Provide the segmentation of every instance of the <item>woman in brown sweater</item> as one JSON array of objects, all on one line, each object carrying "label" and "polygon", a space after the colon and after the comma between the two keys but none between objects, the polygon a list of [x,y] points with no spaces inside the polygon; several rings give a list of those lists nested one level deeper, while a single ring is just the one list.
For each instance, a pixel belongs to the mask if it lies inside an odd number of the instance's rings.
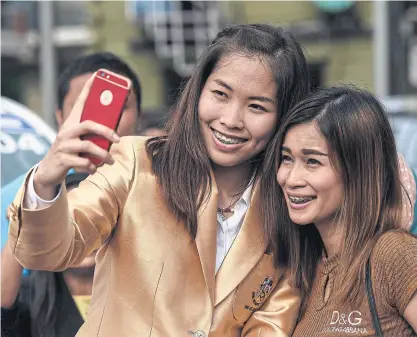
[{"label": "woman in brown sweater", "polygon": [[[269,193],[279,193],[283,201],[278,212],[281,243],[277,263],[290,266],[295,283],[301,290],[303,297],[302,309],[293,337],[385,336],[400,337],[414,336],[417,329],[417,239],[404,231],[394,229],[402,224],[402,189],[395,140],[388,120],[383,108],[374,96],[367,92],[351,87],[339,87],[319,90],[297,105],[282,123],[281,132],[276,139],[276,153],[270,157],[272,168],[278,168],[277,181],[281,188],[276,190],[269,185]],[[373,297],[375,306],[370,303]],[[373,316],[371,308],[376,309]]]}]

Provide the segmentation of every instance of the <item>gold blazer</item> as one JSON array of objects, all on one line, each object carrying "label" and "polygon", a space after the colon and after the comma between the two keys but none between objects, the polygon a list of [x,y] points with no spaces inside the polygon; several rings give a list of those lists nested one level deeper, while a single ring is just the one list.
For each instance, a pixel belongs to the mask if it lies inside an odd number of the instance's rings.
[{"label": "gold blazer", "polygon": [[45,209],[31,211],[22,207],[27,180],[13,201],[9,237],[17,260],[26,268],[59,271],[77,264],[98,248],[91,306],[86,321],[77,335],[81,337],[170,336],[177,337],[234,336],[266,336],[275,337],[288,336],[292,333],[299,310],[299,294],[290,285],[284,270],[274,269],[272,256],[265,253],[266,247],[258,215],[259,207],[259,193],[256,187],[241,229],[217,274],[215,274],[217,211],[217,189],[214,184],[211,197],[198,214],[198,234],[194,242],[182,224],[177,222],[173,214],[168,208],[151,169],[151,163],[145,151],[145,137],[124,137],[119,144],[114,144],[111,151],[116,161],[114,165],[105,165],[67,195],[65,186],[56,203]]}]

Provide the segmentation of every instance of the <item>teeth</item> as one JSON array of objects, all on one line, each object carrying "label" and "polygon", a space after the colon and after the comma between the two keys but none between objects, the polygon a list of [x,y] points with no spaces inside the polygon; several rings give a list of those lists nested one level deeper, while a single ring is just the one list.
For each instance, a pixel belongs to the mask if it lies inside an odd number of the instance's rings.
[{"label": "teeth", "polygon": [[303,197],[289,196],[289,198],[293,203],[297,204],[301,204],[306,203],[314,199],[313,197]]},{"label": "teeth", "polygon": [[213,131],[215,137],[221,142],[225,144],[239,144],[244,142],[246,141],[242,139],[230,138],[216,131]]}]

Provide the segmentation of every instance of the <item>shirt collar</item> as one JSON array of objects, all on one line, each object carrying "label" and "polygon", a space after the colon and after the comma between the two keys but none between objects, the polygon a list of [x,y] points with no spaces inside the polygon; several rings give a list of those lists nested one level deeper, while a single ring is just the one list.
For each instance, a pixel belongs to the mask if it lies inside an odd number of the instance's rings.
[{"label": "shirt collar", "polygon": [[242,195],[240,199],[241,199],[245,202],[247,206],[250,204],[250,200],[252,195],[253,185],[253,179]]}]

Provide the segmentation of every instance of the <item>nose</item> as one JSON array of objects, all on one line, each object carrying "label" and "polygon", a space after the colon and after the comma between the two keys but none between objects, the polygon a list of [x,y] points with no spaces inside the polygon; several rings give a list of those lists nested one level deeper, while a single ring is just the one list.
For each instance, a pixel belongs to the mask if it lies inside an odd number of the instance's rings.
[{"label": "nose", "polygon": [[234,105],[229,107],[228,107],[221,116],[219,120],[221,124],[228,128],[229,129],[243,129],[244,127],[244,123],[243,118],[244,110],[237,104]]},{"label": "nose", "polygon": [[295,164],[288,168],[287,176],[286,177],[285,184],[288,188],[297,189],[295,188],[305,187],[306,183],[304,178],[303,169],[300,165]]}]

